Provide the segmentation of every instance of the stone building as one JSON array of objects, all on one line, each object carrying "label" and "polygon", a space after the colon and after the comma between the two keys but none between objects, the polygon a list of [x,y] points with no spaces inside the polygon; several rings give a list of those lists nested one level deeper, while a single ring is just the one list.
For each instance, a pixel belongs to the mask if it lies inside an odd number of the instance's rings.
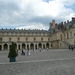
[{"label": "stone building", "polygon": [[74,46],[75,46],[75,19],[73,16],[72,21],[69,22],[68,20],[67,23],[65,21],[64,23],[62,22],[58,24],[55,23],[55,19],[54,21],[53,19],[51,23],[49,23],[50,28],[49,26],[49,30],[37,30],[39,29],[32,30],[28,29],[30,30],[20,29],[22,30],[18,29],[0,29],[0,50],[9,50],[11,45],[12,40],[14,42],[15,42],[16,49],[18,50],[22,50],[23,48],[28,49],[28,48],[31,49],[36,49],[36,50],[40,48],[43,49],[50,48],[48,49],[53,48],[68,48],[69,45]]}]

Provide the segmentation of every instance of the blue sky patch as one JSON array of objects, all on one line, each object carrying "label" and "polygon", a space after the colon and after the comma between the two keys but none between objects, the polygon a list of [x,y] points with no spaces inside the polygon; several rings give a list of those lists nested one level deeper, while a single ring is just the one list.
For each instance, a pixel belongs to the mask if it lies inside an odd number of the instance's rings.
[{"label": "blue sky patch", "polygon": [[67,8],[71,8],[74,12],[75,10],[75,2],[74,4],[69,6],[64,6]]}]

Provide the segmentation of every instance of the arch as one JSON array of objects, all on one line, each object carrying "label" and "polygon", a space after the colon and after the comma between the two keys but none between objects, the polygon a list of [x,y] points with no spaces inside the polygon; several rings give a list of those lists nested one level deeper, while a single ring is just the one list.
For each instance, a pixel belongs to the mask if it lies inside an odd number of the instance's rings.
[{"label": "arch", "polygon": [[26,46],[23,42],[22,47],[23,50],[24,48],[25,50]]},{"label": "arch", "polygon": [[0,50],[2,50],[2,45],[0,45]]},{"label": "arch", "polygon": [[5,42],[4,46],[4,50],[8,50],[8,46]]},{"label": "arch", "polygon": [[43,44],[43,49],[45,49],[45,44]]},{"label": "arch", "polygon": [[39,48],[42,48],[42,44],[40,43],[38,44]]},{"label": "arch", "polygon": [[15,46],[17,50],[17,44],[15,42]]},{"label": "arch", "polygon": [[29,45],[27,43],[27,49],[29,49]]},{"label": "arch", "polygon": [[[15,46],[17,50],[17,44],[15,42]],[[11,46],[12,45],[9,45],[9,49]]]},{"label": "arch", "polygon": [[37,49],[37,44],[35,44],[35,49]]},{"label": "arch", "polygon": [[20,50],[20,45],[18,45],[18,49]]},{"label": "arch", "polygon": [[30,49],[34,49],[34,44],[32,42],[30,45]]},{"label": "arch", "polygon": [[49,48],[49,43],[46,43],[46,48]]}]

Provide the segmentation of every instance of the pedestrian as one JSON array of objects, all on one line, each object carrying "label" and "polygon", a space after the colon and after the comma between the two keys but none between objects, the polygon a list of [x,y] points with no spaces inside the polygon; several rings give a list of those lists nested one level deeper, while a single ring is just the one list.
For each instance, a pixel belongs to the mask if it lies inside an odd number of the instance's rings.
[{"label": "pedestrian", "polygon": [[35,51],[35,48],[32,50]]},{"label": "pedestrian", "polygon": [[39,48],[39,49],[41,53],[41,48]]},{"label": "pedestrian", "polygon": [[69,46],[69,51],[71,48],[69,44]]},{"label": "pedestrian", "polygon": [[25,55],[25,50],[22,49],[22,51],[21,55]]},{"label": "pedestrian", "polygon": [[73,47],[71,47],[71,48],[73,52]]},{"label": "pedestrian", "polygon": [[25,56],[25,49],[23,49],[23,52]]},{"label": "pedestrian", "polygon": [[48,52],[48,47],[47,50]]},{"label": "pedestrian", "polygon": [[31,53],[29,49],[28,48],[27,55],[31,55]]}]

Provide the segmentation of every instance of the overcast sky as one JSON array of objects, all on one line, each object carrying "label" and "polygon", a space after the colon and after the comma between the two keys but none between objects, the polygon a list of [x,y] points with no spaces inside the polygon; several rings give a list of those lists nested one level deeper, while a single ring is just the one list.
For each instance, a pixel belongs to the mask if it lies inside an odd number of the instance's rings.
[{"label": "overcast sky", "polygon": [[59,23],[63,21],[63,22],[69,20],[71,20],[71,17],[74,17],[75,13],[75,0],[0,0],[0,29],[4,28],[4,29],[6,28],[11,29],[9,28],[15,29],[13,28],[26,29],[47,29],[45,30],[49,29],[49,22],[51,22],[54,18],[56,21],[56,23]]}]

